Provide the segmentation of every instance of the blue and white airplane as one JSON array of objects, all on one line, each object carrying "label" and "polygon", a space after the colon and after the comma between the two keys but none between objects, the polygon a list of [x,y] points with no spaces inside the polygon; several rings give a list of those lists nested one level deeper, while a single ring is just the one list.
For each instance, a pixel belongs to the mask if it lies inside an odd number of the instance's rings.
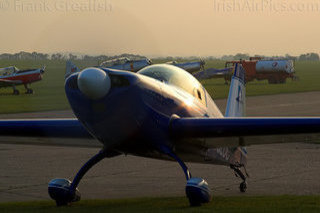
[{"label": "blue and white airplane", "polygon": [[[240,64],[236,64],[231,84],[225,117],[220,111],[206,90],[192,75],[180,68],[166,64],[152,65],[144,68],[137,73],[110,69],[101,67],[93,67],[80,70],[68,64],[65,85],[65,91],[71,107],[77,119],[13,120],[0,120],[0,136],[6,136],[39,137],[89,139],[94,138],[103,144],[103,148],[84,165],[75,176],[72,182],[66,179],[55,179],[50,182],[48,187],[49,195],[55,200],[57,205],[65,205],[79,200],[80,196],[77,186],[82,178],[90,168],[103,159],[125,154],[168,160],[175,160],[180,164],[187,180],[186,187],[186,194],[192,206],[197,206],[210,201],[212,196],[211,190],[205,180],[192,175],[184,162],[194,162],[208,164],[215,164],[229,166],[242,180],[240,187],[241,192],[245,192],[247,186],[245,169],[247,161],[247,153],[244,146],[259,144],[309,141],[320,140],[320,118],[245,118],[245,72]],[[53,140],[48,145],[55,145]]]}]

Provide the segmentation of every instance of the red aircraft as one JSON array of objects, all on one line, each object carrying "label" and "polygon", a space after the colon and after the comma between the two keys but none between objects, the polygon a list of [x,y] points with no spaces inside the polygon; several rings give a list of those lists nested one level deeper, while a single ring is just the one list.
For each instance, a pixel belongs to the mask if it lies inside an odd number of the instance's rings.
[{"label": "red aircraft", "polygon": [[19,95],[19,90],[16,89],[16,85],[24,85],[26,90],[25,94],[33,94],[33,90],[27,86],[31,84],[31,83],[42,80],[42,76],[44,72],[45,68],[46,67],[36,69],[32,69],[20,70],[14,66],[9,66],[11,67],[1,68],[0,71],[0,87],[12,87],[13,89],[13,94],[15,95]]}]

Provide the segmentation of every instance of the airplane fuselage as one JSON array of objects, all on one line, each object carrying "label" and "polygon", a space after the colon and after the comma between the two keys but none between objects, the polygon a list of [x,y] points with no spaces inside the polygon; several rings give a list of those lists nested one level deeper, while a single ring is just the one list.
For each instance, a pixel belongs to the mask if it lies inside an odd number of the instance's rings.
[{"label": "airplane fuselage", "polygon": [[[34,69],[36,70],[23,70],[13,73],[9,75],[4,75],[0,76],[0,80],[12,81],[14,85],[29,84],[38,81],[42,80],[42,76],[43,70],[39,69]],[[1,85],[1,87],[7,87],[12,85],[7,84],[9,85]]]},{"label": "airplane fuselage", "polygon": [[[88,97],[82,93],[78,86],[79,73],[71,75],[66,81],[65,87],[67,96],[71,106],[75,114],[80,121],[94,137],[104,144],[104,148],[113,150],[120,153],[126,153],[140,156],[167,159],[169,158],[159,151],[165,147],[169,147],[174,149],[180,155],[182,159],[196,161],[203,163],[208,156],[208,149],[205,144],[205,139],[189,139],[185,141],[180,141],[186,139],[172,138],[168,133],[167,128],[173,115],[184,117],[210,117],[221,118],[223,116],[213,101],[210,96],[202,86],[199,88],[200,83],[195,82],[195,89],[201,89],[201,96],[196,90],[194,95],[178,87],[147,76],[142,74],[108,69],[102,69],[111,78],[111,88],[107,95],[97,100]],[[225,156],[210,162],[217,164],[229,164]],[[211,152],[215,152],[214,155],[224,155],[229,151],[224,149],[216,150],[211,149]],[[196,144],[196,149],[192,149],[192,144]],[[181,144],[188,144],[188,146],[181,146]]]}]

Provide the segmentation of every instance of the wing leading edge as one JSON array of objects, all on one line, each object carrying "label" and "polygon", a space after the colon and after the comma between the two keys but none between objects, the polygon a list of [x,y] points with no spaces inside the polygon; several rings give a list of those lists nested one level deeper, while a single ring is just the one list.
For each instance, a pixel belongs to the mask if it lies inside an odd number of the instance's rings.
[{"label": "wing leading edge", "polygon": [[101,144],[91,136],[88,132],[80,123],[77,119],[32,119],[30,120],[0,120],[0,143],[9,144],[47,145],[62,146],[94,147],[101,147]]},{"label": "wing leading edge", "polygon": [[77,119],[32,119],[30,120],[0,120],[0,136],[19,136],[30,137],[34,136],[39,137],[65,138],[93,138],[80,123]]}]

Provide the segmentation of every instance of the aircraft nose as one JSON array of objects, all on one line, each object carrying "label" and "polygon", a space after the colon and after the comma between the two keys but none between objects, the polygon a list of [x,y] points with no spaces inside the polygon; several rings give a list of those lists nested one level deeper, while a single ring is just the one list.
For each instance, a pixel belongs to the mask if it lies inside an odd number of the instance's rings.
[{"label": "aircraft nose", "polygon": [[110,78],[107,73],[98,68],[87,68],[85,69],[79,73],[77,81],[78,82],[78,86],[80,90],[83,94],[89,98],[94,100],[99,99],[105,96],[109,91],[111,87],[111,82]]}]

